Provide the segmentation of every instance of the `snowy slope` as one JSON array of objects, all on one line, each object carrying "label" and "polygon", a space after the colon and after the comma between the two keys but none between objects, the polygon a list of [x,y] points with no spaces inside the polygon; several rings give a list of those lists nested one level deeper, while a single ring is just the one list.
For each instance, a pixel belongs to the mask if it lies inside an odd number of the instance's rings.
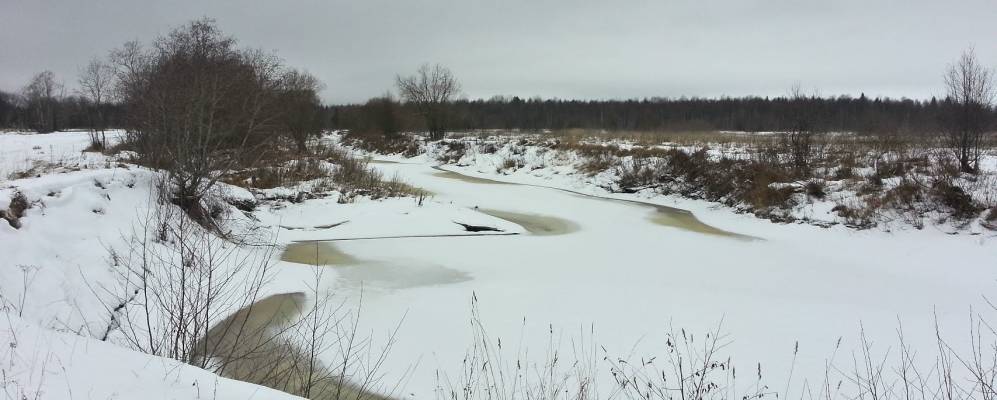
[{"label": "snowy slope", "polygon": [[71,399],[75,398],[102,399],[291,399],[299,398],[272,389],[223,378],[204,370],[171,360],[147,355],[81,336],[44,329],[10,313],[0,314],[0,392],[8,399]]}]

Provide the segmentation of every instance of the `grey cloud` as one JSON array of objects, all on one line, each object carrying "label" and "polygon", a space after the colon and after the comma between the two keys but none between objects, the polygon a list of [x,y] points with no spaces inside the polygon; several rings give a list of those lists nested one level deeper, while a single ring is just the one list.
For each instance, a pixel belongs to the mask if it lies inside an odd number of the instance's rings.
[{"label": "grey cloud", "polygon": [[623,98],[660,96],[779,95],[795,82],[827,94],[856,94],[925,97],[941,93],[941,70],[966,47],[975,45],[981,61],[997,66],[997,3],[992,0],[938,1],[806,1],[772,0],[654,1],[478,0],[392,1],[200,1],[110,0],[98,1],[0,0],[0,89],[17,90],[35,71],[51,69],[72,87],[78,66],[132,38],[147,41],[190,19],[209,15],[245,45],[277,51],[289,64],[310,71],[326,82],[325,101],[337,103],[361,101],[391,88],[395,74],[411,72],[425,61],[448,65],[462,81],[467,97],[489,97],[496,94],[572,98]]}]

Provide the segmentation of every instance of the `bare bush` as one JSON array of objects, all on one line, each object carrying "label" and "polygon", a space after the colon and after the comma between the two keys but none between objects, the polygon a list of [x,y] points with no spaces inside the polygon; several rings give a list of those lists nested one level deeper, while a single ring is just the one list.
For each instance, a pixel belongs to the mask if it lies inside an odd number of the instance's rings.
[{"label": "bare bush", "polygon": [[194,222],[176,206],[162,200],[133,233],[126,253],[113,253],[111,258],[120,262],[123,271],[120,292],[107,306],[111,319],[103,339],[119,338],[136,350],[178,360],[230,378],[258,384],[313,399],[383,399],[379,392],[390,393],[394,388],[384,383],[381,369],[394,343],[393,333],[379,349],[373,337],[362,337],[358,331],[362,294],[355,310],[348,310],[325,289],[321,267],[316,264],[314,279],[307,293],[289,293],[261,296],[271,276],[272,259],[276,246],[250,229],[241,235],[230,234],[224,239]]},{"label": "bare bush", "polygon": [[[119,310],[121,321],[112,320],[112,328],[120,327],[123,338],[134,348],[143,352],[170,358],[201,367],[207,367],[210,361],[202,355],[214,353],[202,339],[213,325],[233,311],[249,306],[255,302],[260,291],[269,278],[272,246],[264,246],[262,251],[246,251],[235,243],[216,236],[191,220],[176,207],[167,202],[153,205],[153,212],[139,225],[129,241],[129,247],[122,260],[124,293],[113,307]],[[122,311],[117,304],[129,304]]]},{"label": "bare bush", "polygon": [[350,130],[343,135],[344,143],[349,146],[366,151],[389,155],[399,154],[408,157],[413,157],[419,154],[422,149],[419,142],[409,135],[401,134],[385,136],[375,132],[355,131]]},{"label": "bare bush", "polygon": [[240,166],[252,165],[265,153],[259,151],[273,135],[281,111],[277,105],[282,82],[282,66],[275,56],[258,51],[237,49],[233,38],[223,35],[211,19],[201,19],[178,28],[155,41],[148,51],[132,42],[112,54],[119,71],[118,91],[128,111],[129,140],[145,164],[168,171],[173,201],[197,221],[207,221],[200,199],[215,183]]},{"label": "bare bush", "polygon": [[441,141],[440,146],[441,148],[436,158],[440,162],[449,164],[457,162],[467,154],[469,147],[465,141],[461,140],[449,140],[445,141]]},{"label": "bare bush", "polygon": [[793,169],[798,177],[809,177],[815,144],[813,139],[816,129],[815,123],[816,112],[812,103],[816,101],[817,96],[810,96],[804,93],[800,85],[796,83],[791,90],[789,96],[790,103],[794,105],[796,111],[790,114],[788,123],[789,131],[783,134],[784,145],[788,150]]},{"label": "bare bush", "polygon": [[367,160],[354,156],[344,149],[335,147],[329,147],[323,153],[325,159],[335,164],[336,166],[331,178],[333,183],[344,195],[339,201],[349,202],[356,196],[368,196],[372,198],[379,198],[412,195],[419,195],[422,191],[406,184],[398,177],[385,178],[382,173],[370,167]]},{"label": "bare bush", "polygon": [[632,192],[655,186],[661,182],[665,165],[663,161],[657,159],[637,158],[632,158],[621,161],[615,168],[615,172],[618,177],[617,183],[624,192]]},{"label": "bare bush", "polygon": [[394,343],[393,334],[382,348],[376,350],[374,337],[361,337],[357,331],[363,296],[355,310],[349,310],[329,292],[321,290],[322,274],[321,269],[316,269],[315,278],[307,293],[289,293],[270,296],[238,311],[213,327],[203,340],[214,353],[208,353],[209,369],[229,378],[259,384],[310,399],[386,399],[380,392],[391,394],[396,389],[383,381],[382,367]]}]

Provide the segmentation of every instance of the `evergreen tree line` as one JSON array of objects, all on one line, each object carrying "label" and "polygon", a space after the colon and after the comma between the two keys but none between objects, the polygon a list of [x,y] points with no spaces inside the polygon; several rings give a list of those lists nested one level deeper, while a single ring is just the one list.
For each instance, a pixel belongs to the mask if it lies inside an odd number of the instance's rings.
[{"label": "evergreen tree line", "polygon": [[[659,98],[636,100],[573,100],[508,97],[497,96],[487,100],[455,100],[447,111],[448,127],[453,130],[493,129],[552,130],[580,128],[585,129],[648,131],[792,131],[801,112],[811,117],[814,130],[838,132],[921,134],[937,134],[944,129],[945,119],[954,103],[949,99],[915,100],[911,99],[869,98],[864,95],[858,96],[819,97],[813,96],[789,97]],[[424,121],[417,116],[417,111],[407,103],[399,103],[388,95],[360,104],[325,107],[327,128],[358,130],[373,133],[426,130]],[[990,108],[988,114],[997,118],[997,110]]]},{"label": "evergreen tree line", "polygon": [[[791,131],[794,118],[803,108],[815,117],[814,126],[823,131],[871,133],[934,134],[942,130],[951,102],[948,98],[924,100],[882,98],[871,99],[864,96],[810,97],[802,99],[783,97],[697,98],[625,100],[574,100],[509,97],[497,96],[489,99],[455,100],[447,110],[448,127],[453,130],[502,129],[536,130],[587,129],[650,131]],[[22,93],[0,91],[0,128],[32,130],[42,132],[69,129],[84,129],[94,127],[94,104],[86,96],[57,94],[32,98]],[[317,113],[326,129],[349,129],[367,132],[387,133],[426,130],[426,124],[412,104],[401,103],[389,96],[382,96],[361,104],[323,106]],[[125,118],[124,107],[117,103],[100,104],[106,127],[123,127]],[[991,120],[997,119],[997,109],[990,109]]]}]

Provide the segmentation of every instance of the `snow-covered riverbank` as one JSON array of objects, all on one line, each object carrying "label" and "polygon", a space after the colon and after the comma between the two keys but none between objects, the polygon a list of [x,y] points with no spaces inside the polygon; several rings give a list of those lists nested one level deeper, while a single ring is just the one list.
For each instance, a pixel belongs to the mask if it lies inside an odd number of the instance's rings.
[{"label": "snow-covered riverbank", "polygon": [[[432,358],[432,367],[451,372],[464,356],[463,348],[453,345],[455,337],[470,341],[466,320],[452,316],[469,315],[472,292],[480,301],[481,315],[492,336],[541,354],[547,350],[551,325],[567,354],[572,342],[594,325],[595,341],[606,348],[610,357],[631,355],[648,359],[665,351],[662,341],[670,323],[700,334],[722,322],[732,341],[724,350],[746,370],[761,362],[774,382],[784,383],[793,358],[794,343],[801,343],[796,378],[820,379],[839,336],[848,352],[856,348],[860,326],[878,343],[895,342],[899,319],[904,325],[907,344],[926,350],[935,345],[933,322],[936,315],[943,332],[951,332],[953,347],[964,348],[969,345],[965,330],[970,307],[985,307],[982,296],[993,293],[997,247],[993,235],[951,235],[935,230],[894,232],[855,231],[844,227],[776,224],[697,201],[601,193],[607,196],[648,201],[693,211],[697,218],[717,228],[764,239],[746,242],[652,223],[653,209],[622,203],[615,203],[538,187],[483,184],[439,177],[430,166],[433,161],[395,159],[399,164],[377,164],[380,169],[439,194],[433,200],[461,205],[553,216],[578,223],[580,230],[569,235],[490,238],[486,240],[400,240],[341,244],[341,250],[360,257],[389,251],[400,264],[433,263],[468,272],[474,279],[460,284],[383,293],[368,300],[370,319],[384,323],[406,315],[405,341],[418,340],[419,346],[398,345],[404,359]],[[599,192],[549,177],[507,176],[471,172],[459,169],[478,177]],[[421,371],[423,382],[431,383],[432,373]]]},{"label": "snow-covered riverbank", "polygon": [[[471,299],[476,298],[479,322],[488,329],[489,339],[505,343],[506,362],[541,363],[557,348],[565,366],[591,354],[577,349],[582,341],[599,345],[593,365],[600,393],[612,392],[614,384],[602,357],[647,360],[665,353],[665,334],[671,326],[698,335],[722,325],[728,343],[721,351],[750,376],[761,362],[765,381],[782,391],[794,362],[794,345],[799,344],[791,393],[799,393],[805,380],[821,380],[840,337],[839,368],[851,372],[851,351],[860,349],[860,325],[880,356],[896,343],[897,321],[902,321],[907,345],[919,350],[917,361],[933,363],[936,321],[948,344],[961,352],[970,348],[969,309],[989,315],[984,297],[995,292],[997,240],[992,233],[950,235],[941,230],[857,231],[840,226],[825,228],[800,224],[776,224],[703,201],[642,194],[613,194],[568,174],[499,174],[471,166],[442,168],[482,179],[468,179],[436,169],[436,161],[424,156],[414,158],[378,157],[377,169],[433,194],[426,199],[403,198],[338,204],[334,196],[294,202],[262,202],[252,211],[231,210],[233,221],[251,223],[280,247],[296,241],[326,240],[340,254],[324,286],[353,307],[363,293],[361,332],[372,334],[375,346],[382,345],[401,322],[392,351],[382,368],[384,383],[402,382],[397,397],[435,398],[443,376],[460,376],[466,352],[473,344]],[[0,208],[18,191],[32,203],[17,230],[0,222],[0,287],[11,316],[0,329],[6,342],[22,331],[39,339],[8,353],[10,361],[42,353],[67,366],[64,372],[45,372],[53,367],[19,361],[17,369],[9,368],[19,387],[41,387],[50,393],[131,393],[133,382],[76,379],[72,371],[112,362],[102,350],[76,351],[63,343],[78,332],[88,344],[110,324],[107,305],[119,276],[108,249],[122,248],[149,206],[155,173],[135,166],[102,159],[90,168],[68,169],[2,183]],[[315,267],[281,260],[273,253],[273,278],[260,295],[307,291]],[[161,389],[173,397],[188,397],[192,378],[203,389],[214,375],[192,368],[168,368],[181,376]],[[686,209],[712,230],[661,220],[661,210],[639,203],[607,200],[582,193]],[[115,347],[106,354],[123,354],[121,368],[152,380],[160,371],[127,367],[141,362],[170,364],[165,360]],[[513,235],[453,237],[467,233],[459,223],[496,228]],[[230,398],[237,398],[250,385],[221,383]],[[226,196],[250,197],[247,191],[225,185]],[[487,179],[526,184],[491,184]],[[743,378],[741,385],[755,384],[753,378]],[[715,233],[729,232],[758,240]],[[67,378],[37,379],[46,374]],[[378,239],[389,236],[428,236]]]}]

